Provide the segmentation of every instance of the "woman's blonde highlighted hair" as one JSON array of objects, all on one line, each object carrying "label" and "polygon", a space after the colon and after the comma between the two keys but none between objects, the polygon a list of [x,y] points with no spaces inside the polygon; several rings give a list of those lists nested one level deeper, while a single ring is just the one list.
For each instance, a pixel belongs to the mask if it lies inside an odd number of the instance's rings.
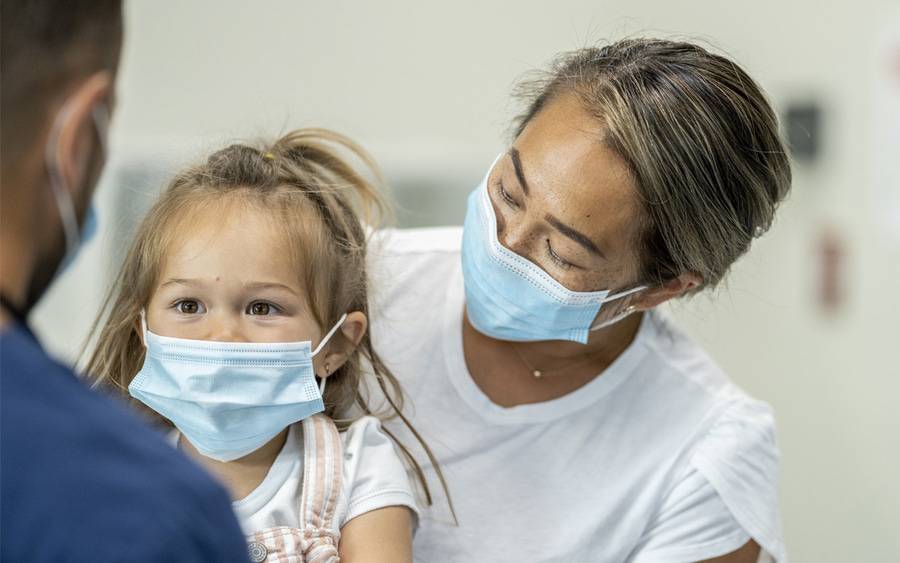
[{"label": "woman's blonde highlighted hair", "polygon": [[[90,332],[97,342],[84,368],[96,386],[115,391],[129,398],[127,387],[143,365],[145,350],[138,329],[141,312],[152,297],[167,249],[177,239],[180,227],[192,221],[191,211],[225,202],[270,212],[283,231],[292,257],[296,261],[311,312],[320,328],[332,327],[345,312],[360,311],[369,316],[366,258],[367,236],[364,225],[374,227],[386,220],[389,210],[378,188],[383,179],[370,156],[358,145],[342,135],[325,129],[303,129],[291,132],[270,145],[233,144],[211,155],[206,162],[179,172],[142,221],[120,271]],[[368,330],[351,358],[330,377],[324,396],[325,412],[342,430],[350,424],[349,413],[360,412],[386,418],[399,417],[415,436],[447,491],[437,462],[425,442],[402,413],[403,395],[399,382],[377,355]],[[362,379],[370,373],[386,400],[386,409],[373,413],[361,391]],[[409,449],[386,429],[418,477],[429,506],[432,498],[423,471]],[[348,163],[340,153],[345,153],[364,164],[372,181]],[[135,400],[131,403],[160,423],[170,424]]]}]

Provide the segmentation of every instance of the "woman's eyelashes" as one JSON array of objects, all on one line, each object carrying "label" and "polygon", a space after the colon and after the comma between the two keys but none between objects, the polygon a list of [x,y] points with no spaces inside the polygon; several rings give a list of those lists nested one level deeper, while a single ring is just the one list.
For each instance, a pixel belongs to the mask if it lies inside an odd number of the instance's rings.
[{"label": "woman's eyelashes", "polygon": [[[554,251],[548,238],[545,242],[545,249],[547,255],[553,263],[562,269],[580,268],[579,266],[561,257]],[[496,191],[501,200],[509,207],[513,209],[519,209],[520,205],[505,188],[501,179],[496,182]]]},{"label": "woman's eyelashes", "polygon": [[503,201],[510,207],[515,209],[519,208],[519,204],[515,200],[506,190],[501,179],[497,183],[498,194]]},{"label": "woman's eyelashes", "polygon": [[569,262],[555,253],[548,238],[546,241],[546,247],[547,253],[551,260],[562,269],[568,269],[579,267]]}]

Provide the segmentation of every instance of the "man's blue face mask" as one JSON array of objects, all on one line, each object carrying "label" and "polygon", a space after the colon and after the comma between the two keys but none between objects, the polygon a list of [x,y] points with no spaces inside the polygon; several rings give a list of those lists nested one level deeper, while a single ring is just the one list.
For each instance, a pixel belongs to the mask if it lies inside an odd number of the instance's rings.
[{"label": "man's blue face mask", "polygon": [[490,170],[482,182],[469,196],[462,243],[462,261],[468,318],[473,327],[484,334],[501,340],[518,341],[566,340],[587,343],[589,332],[617,322],[632,312],[634,308],[629,308],[614,317],[597,324],[595,320],[603,304],[642,290],[645,286],[636,287],[613,295],[607,290],[588,292],[575,292],[563,286],[536,264],[506,248],[498,239],[496,216],[486,187]]}]

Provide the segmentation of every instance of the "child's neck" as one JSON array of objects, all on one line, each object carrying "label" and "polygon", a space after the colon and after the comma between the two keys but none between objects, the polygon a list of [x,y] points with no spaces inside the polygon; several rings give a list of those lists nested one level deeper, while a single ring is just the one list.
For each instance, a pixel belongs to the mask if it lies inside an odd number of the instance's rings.
[{"label": "child's neck", "polygon": [[289,429],[286,428],[274,438],[255,451],[241,458],[227,462],[219,461],[205,456],[198,451],[183,435],[179,437],[179,447],[191,458],[197,461],[208,471],[220,480],[228,490],[233,501],[241,500],[253,491],[263,480],[280,452],[284,446]]}]

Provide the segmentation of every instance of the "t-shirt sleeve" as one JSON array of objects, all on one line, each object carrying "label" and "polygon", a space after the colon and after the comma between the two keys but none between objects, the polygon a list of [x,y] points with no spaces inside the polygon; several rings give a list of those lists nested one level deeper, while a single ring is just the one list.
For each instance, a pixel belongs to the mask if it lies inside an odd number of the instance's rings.
[{"label": "t-shirt sleeve", "polygon": [[777,503],[778,453],[774,436],[774,419],[770,408],[762,402],[743,401],[726,409],[697,446],[686,467],[669,492],[647,529],[631,560],[636,563],[698,561],[724,555],[736,550],[753,538],[761,548],[762,560],[773,560],[778,563],[786,562]]},{"label": "t-shirt sleeve", "polygon": [[390,506],[405,506],[413,512],[415,526],[418,516],[418,510],[407,472],[393,442],[381,429],[380,423],[375,417],[367,416],[355,422],[348,430],[345,439],[345,481],[349,488],[348,510],[342,526],[354,518],[368,512]]}]

